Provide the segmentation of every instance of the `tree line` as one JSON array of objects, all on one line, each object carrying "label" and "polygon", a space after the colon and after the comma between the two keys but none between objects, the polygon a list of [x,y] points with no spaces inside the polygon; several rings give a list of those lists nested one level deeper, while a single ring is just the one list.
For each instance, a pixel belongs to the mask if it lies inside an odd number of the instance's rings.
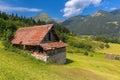
[{"label": "tree line", "polygon": [[120,44],[120,38],[116,37],[112,37],[105,35],[101,35],[103,36],[96,36],[92,38],[97,41],[101,41],[107,43],[116,43]]}]

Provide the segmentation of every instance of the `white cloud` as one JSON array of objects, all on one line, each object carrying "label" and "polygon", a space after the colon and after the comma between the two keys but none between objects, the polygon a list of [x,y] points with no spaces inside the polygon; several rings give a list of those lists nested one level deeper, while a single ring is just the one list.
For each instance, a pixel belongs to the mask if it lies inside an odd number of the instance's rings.
[{"label": "white cloud", "polygon": [[118,9],[115,7],[113,7],[109,9],[112,11]]},{"label": "white cloud", "polygon": [[41,9],[33,8],[22,7],[18,7],[12,6],[0,0],[0,11],[13,11],[26,12],[38,12],[43,11]]},{"label": "white cloud", "polygon": [[80,14],[83,10],[91,4],[93,4],[95,6],[99,6],[102,0],[68,0],[65,4],[65,8],[63,10],[64,15],[62,16],[67,17],[69,17]]},{"label": "white cloud", "polygon": [[96,6],[100,5],[100,4],[102,0],[90,0],[91,2],[92,3]]},{"label": "white cloud", "polygon": [[41,11],[41,9],[33,8],[20,7],[16,7],[8,6],[0,5],[0,10],[3,11],[15,11],[28,12],[37,12]]}]

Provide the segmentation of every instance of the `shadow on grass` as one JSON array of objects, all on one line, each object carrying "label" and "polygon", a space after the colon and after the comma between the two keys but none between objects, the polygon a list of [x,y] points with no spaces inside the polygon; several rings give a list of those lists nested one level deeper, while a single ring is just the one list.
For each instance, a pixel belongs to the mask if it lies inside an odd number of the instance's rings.
[{"label": "shadow on grass", "polygon": [[69,64],[75,61],[72,60],[67,58],[66,61],[65,65],[66,64]]}]

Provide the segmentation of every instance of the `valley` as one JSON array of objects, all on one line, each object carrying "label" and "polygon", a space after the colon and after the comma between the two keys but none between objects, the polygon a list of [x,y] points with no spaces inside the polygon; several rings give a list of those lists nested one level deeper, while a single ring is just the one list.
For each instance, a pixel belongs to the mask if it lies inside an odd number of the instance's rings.
[{"label": "valley", "polygon": [[[119,10],[118,11],[114,11],[110,13],[103,11],[99,10],[95,14],[87,16],[79,16],[73,17],[68,19],[63,22],[58,20],[61,24],[59,24],[53,19],[46,14],[44,12],[42,18],[46,18],[44,19],[36,19],[39,21],[36,21],[32,18],[25,18],[13,15],[9,15],[5,13],[1,13],[2,17],[1,15],[0,22],[1,22],[0,29],[0,80],[120,80],[120,60],[118,59],[109,59],[105,58],[106,54],[111,54],[120,55],[120,40],[119,35],[120,37],[119,29],[120,31],[120,25],[119,27],[120,22],[119,17],[120,17]],[[50,63],[46,63],[33,57],[25,51],[21,49],[17,48],[11,44],[11,39],[13,39],[13,36],[18,28],[20,28],[37,25],[43,25],[48,23],[54,23],[55,30],[60,39],[68,45],[66,48],[66,63],[64,64]]]}]

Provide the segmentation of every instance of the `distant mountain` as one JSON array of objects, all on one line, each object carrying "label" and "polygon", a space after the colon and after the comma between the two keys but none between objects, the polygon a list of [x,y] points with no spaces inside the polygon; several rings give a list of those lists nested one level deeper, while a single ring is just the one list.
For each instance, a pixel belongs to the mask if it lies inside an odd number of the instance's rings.
[{"label": "distant mountain", "polygon": [[55,23],[53,24],[58,23],[62,23],[64,21],[62,20],[57,20],[52,18],[46,13],[43,12],[39,14],[34,17],[34,19],[37,23],[38,20],[43,21],[45,21],[47,23]]},{"label": "distant mountain", "polygon": [[61,24],[65,26],[66,26],[66,27],[75,32],[79,35],[104,35],[115,36],[119,36],[120,38],[120,15],[119,10],[111,11],[113,12],[108,12],[101,10],[98,11],[93,14],[85,16],[80,16],[82,15],[78,16],[72,17],[66,20]]},{"label": "distant mountain", "polygon": [[99,16],[97,17],[102,16],[112,16],[112,14],[108,12],[101,10],[96,11],[94,14],[91,14],[92,17],[96,17]]},{"label": "distant mountain", "polygon": [[120,15],[120,9],[116,9],[116,10],[110,12],[115,15]]}]

